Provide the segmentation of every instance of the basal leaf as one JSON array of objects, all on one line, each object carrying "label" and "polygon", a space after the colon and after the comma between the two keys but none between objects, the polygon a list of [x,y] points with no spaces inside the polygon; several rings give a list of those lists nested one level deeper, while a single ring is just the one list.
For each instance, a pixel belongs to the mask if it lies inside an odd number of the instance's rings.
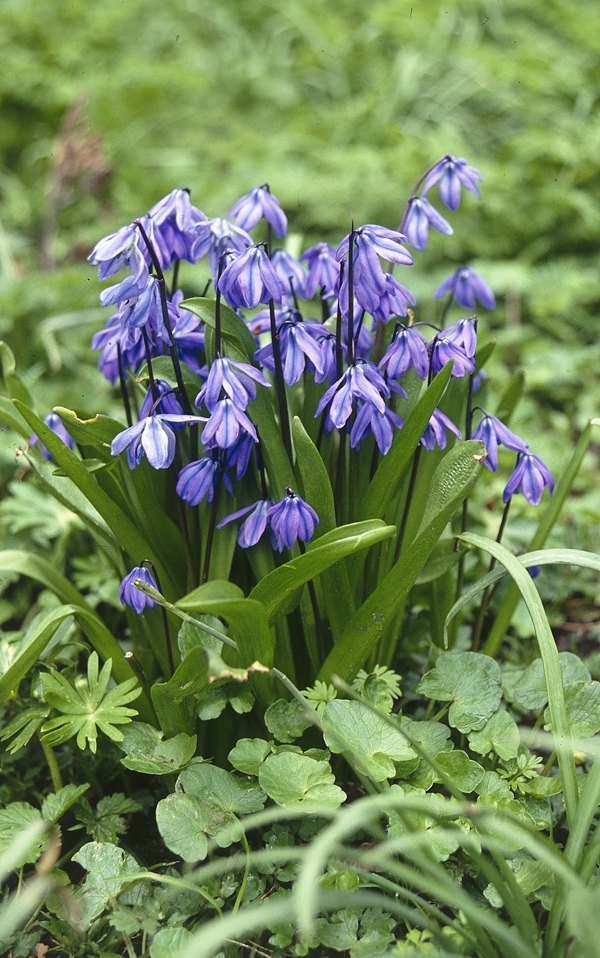
[{"label": "basal leaf", "polygon": [[401,732],[392,727],[386,719],[361,702],[337,699],[325,705],[322,715],[323,736],[330,750],[335,753],[343,753],[359,772],[377,782],[395,777],[396,771],[395,763],[401,763],[416,759],[416,755]]},{"label": "basal leaf", "polygon": [[480,764],[470,759],[464,751],[460,750],[444,751],[436,755],[436,760],[444,771],[451,777],[456,787],[466,794],[473,791],[481,780],[485,770]]},{"label": "basal leaf", "polygon": [[250,775],[258,775],[259,770],[266,758],[271,752],[272,743],[257,738],[253,739],[243,738],[237,741],[236,746],[229,752],[228,759],[233,767],[245,774]]},{"label": "basal leaf", "polygon": [[132,881],[132,876],[139,872],[139,866],[133,857],[111,843],[89,842],[73,855],[73,860],[84,868],[88,873],[84,882],[77,892],[77,898],[84,911],[84,922],[86,927],[112,903],[124,887]]},{"label": "basal leaf", "polygon": [[0,810],[0,856],[10,851],[15,851],[13,868],[19,868],[23,865],[37,861],[46,842],[45,830],[37,832],[34,843],[23,840],[19,849],[13,848],[20,838],[24,838],[24,831],[30,826],[42,822],[42,815],[39,810],[34,808],[28,802],[13,802]]},{"label": "basal leaf", "polygon": [[493,751],[502,759],[509,759],[516,758],[520,744],[520,734],[516,723],[510,714],[504,710],[500,710],[492,715],[481,730],[469,734],[469,743],[472,750],[481,755],[487,755]]},{"label": "basal leaf", "polygon": [[264,720],[268,730],[279,742],[290,743],[303,734],[310,724],[306,719],[305,711],[300,703],[295,699],[288,701],[281,699],[276,699],[265,712]]},{"label": "basal leaf", "polygon": [[452,702],[448,716],[450,725],[465,733],[483,728],[487,720],[499,708],[501,697],[501,675],[499,667],[495,661],[480,654],[469,652],[456,653],[450,652],[439,655],[435,668],[426,673],[418,686],[417,691],[433,700]]},{"label": "basal leaf", "polygon": [[193,796],[180,792],[174,792],[159,802],[156,809],[156,819],[159,832],[168,849],[178,855],[185,861],[192,863],[204,860],[208,852],[208,837],[212,823],[211,810]]},{"label": "basal leaf", "polygon": [[315,760],[305,755],[292,752],[283,752],[268,756],[259,769],[258,774],[259,784],[269,797],[279,805],[285,807],[308,806],[315,803],[336,809],[346,798],[346,794],[334,784],[335,778],[328,762]]}]

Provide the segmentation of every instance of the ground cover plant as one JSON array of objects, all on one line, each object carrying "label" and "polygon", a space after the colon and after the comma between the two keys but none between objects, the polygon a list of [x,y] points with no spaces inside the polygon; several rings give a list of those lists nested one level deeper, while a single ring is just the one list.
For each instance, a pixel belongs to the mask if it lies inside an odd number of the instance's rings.
[{"label": "ground cover plant", "polygon": [[[451,236],[463,192],[479,197],[481,174],[464,159],[447,154],[421,174],[394,229],[352,223],[337,249],[322,241],[303,251],[286,246],[287,217],[266,183],[249,191],[221,217],[206,217],[185,189],[175,189],[141,216],[98,242],[89,257],[104,282],[100,303],[115,310],[91,344],[122,405],[122,421],[86,406],[36,410],[8,345],[1,346],[4,386],[0,417],[24,439],[23,459],[37,484],[9,507],[11,529],[57,542],[52,557],[21,548],[0,552],[0,567],[45,587],[23,627],[2,639],[5,769],[15,774],[0,815],[1,864],[8,882],[0,933],[11,954],[99,955],[336,954],[589,955],[599,953],[594,921],[600,782],[593,737],[600,729],[600,685],[577,655],[558,651],[535,583],[541,568],[558,563],[598,573],[600,559],[584,550],[544,548],[589,445],[593,425],[587,425],[559,479],[509,423],[522,391],[520,375],[498,396],[490,389],[485,368],[495,350],[484,324],[496,301],[484,277],[460,262],[434,292],[438,322],[424,321],[409,286],[412,263],[426,249],[430,229]],[[531,619],[535,642],[517,662],[497,658],[520,596]],[[504,545],[516,496],[543,512],[519,559]],[[483,473],[500,476],[497,530],[488,536],[480,498],[469,499]],[[206,258],[204,295],[186,298],[177,285],[181,260],[193,265]],[[50,510],[39,489],[51,493],[58,505]],[[508,572],[510,587],[493,588]]]}]

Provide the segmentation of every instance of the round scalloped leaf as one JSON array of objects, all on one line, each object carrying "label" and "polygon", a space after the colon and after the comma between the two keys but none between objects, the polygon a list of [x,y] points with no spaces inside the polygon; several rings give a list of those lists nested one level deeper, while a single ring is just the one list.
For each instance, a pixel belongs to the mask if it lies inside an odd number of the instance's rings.
[{"label": "round scalloped leaf", "polygon": [[516,723],[510,714],[503,710],[494,713],[480,731],[472,732],[469,736],[469,743],[472,750],[481,755],[486,755],[493,751],[503,760],[516,758],[520,743],[519,731]]},{"label": "round scalloped leaf", "polygon": [[183,860],[192,863],[205,860],[208,850],[207,830],[212,826],[211,809],[203,805],[199,800],[182,792],[174,792],[159,802],[156,809],[156,820],[160,834],[169,850],[180,856]]},{"label": "round scalloped leaf", "polygon": [[403,763],[414,760],[417,756],[408,743],[406,737],[383,716],[378,714],[361,702],[338,699],[327,704],[323,712],[323,733],[327,746],[335,753],[344,753],[356,767],[360,774],[364,774],[375,781],[396,777],[395,763]]},{"label": "round scalloped leaf", "polygon": [[258,773],[259,783],[266,793],[279,805],[284,807],[313,804],[337,809],[347,796],[334,782],[334,776],[328,762],[315,760],[305,755],[292,752],[283,752],[266,758]]},{"label": "round scalloped leaf", "polygon": [[434,669],[425,674],[416,691],[434,700],[452,702],[448,716],[449,724],[464,733],[482,729],[488,719],[499,708],[501,697],[501,676],[500,669],[496,661],[480,653],[466,652],[440,653]]}]

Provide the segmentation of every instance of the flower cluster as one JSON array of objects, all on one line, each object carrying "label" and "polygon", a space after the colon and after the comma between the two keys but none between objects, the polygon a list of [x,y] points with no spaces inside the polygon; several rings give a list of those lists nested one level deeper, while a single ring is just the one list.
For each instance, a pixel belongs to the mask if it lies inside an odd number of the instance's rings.
[{"label": "flower cluster", "polygon": [[[285,449],[293,470],[294,455],[289,424],[290,409],[300,402],[318,418],[318,444],[335,432],[355,451],[369,440],[372,455],[386,456],[403,422],[400,414],[410,383],[431,380],[450,362],[454,379],[464,381],[471,395],[483,376],[477,365],[477,317],[471,314],[438,329],[415,320],[416,298],[392,271],[414,265],[408,245],[421,252],[429,242],[431,229],[450,236],[454,228],[432,203],[431,190],[437,186],[440,200],[452,213],[458,208],[463,188],[478,198],[481,174],[461,158],[447,155],[423,174],[408,201],[397,230],[374,224],[353,227],[336,248],[322,241],[295,258],[284,245],[273,249],[273,238],[285,238],[288,219],[267,184],[250,189],[223,217],[210,218],[192,205],[188,190],[174,190],[138,220],[98,242],[89,258],[102,280],[112,278],[122,267],[128,274],[101,292],[101,303],[116,309],[93,341],[102,371],[126,395],[145,362],[148,385],[137,419],[112,440],[111,451],[116,457],[126,450],[129,469],[137,467],[144,455],[154,469],[177,468],[173,492],[189,506],[210,505],[210,542],[215,530],[242,519],[237,538],[242,549],[256,546],[267,531],[274,549],[280,551],[310,541],[320,520],[312,506],[288,486],[283,499],[263,458],[260,432],[264,418],[253,413],[267,402],[278,420]],[[499,444],[518,454],[517,464],[504,492],[505,502],[519,490],[530,503],[539,503],[544,486],[553,491],[553,479],[544,463],[496,417],[484,414],[472,435],[486,444],[488,469],[497,470]],[[205,257],[215,294],[209,338],[206,312],[185,303],[174,279],[169,290],[164,273],[183,260],[193,264]],[[461,265],[435,290],[435,299],[450,294],[442,316],[453,302],[463,309],[495,308],[493,290],[470,266]],[[461,439],[462,429],[441,409],[435,409],[419,443],[424,451],[446,448],[451,436]],[[174,360],[174,386],[153,376],[152,360],[167,353]],[[176,364],[184,363],[200,380],[193,398]],[[232,323],[246,323],[245,336],[232,345]],[[249,504],[228,512],[222,492]],[[250,333],[256,349],[239,352]],[[317,316],[310,314],[317,299]]]}]

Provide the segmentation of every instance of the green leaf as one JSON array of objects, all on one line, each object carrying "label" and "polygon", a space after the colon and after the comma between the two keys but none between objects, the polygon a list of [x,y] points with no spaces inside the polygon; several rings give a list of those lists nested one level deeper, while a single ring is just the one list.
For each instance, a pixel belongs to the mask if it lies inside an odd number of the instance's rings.
[{"label": "green leaf", "polygon": [[333,753],[342,753],[360,772],[376,782],[395,777],[396,773],[395,763],[401,763],[414,760],[417,756],[400,730],[396,729],[383,717],[361,702],[337,699],[326,705],[322,715],[323,735],[326,743]]},{"label": "green leaf", "polygon": [[151,688],[151,697],[162,731],[169,738],[180,733],[192,734],[194,729],[194,704],[191,700],[193,696],[207,688],[209,684],[208,665],[208,658],[204,649],[197,647],[191,651],[176,669],[172,677],[166,682],[155,682]]},{"label": "green leaf", "polygon": [[201,721],[212,720],[218,718],[229,703],[236,714],[242,714],[250,712],[254,704],[254,697],[250,689],[234,679],[220,684],[213,683],[210,687],[196,696],[196,712]]},{"label": "green leaf", "polygon": [[318,678],[327,682],[335,673],[347,682],[354,677],[393,620],[396,613],[402,607],[411,588],[449,521],[474,484],[480,472],[484,445],[473,440],[456,444],[443,459],[434,475],[428,498],[425,516],[415,540],[402,550],[399,560],[353,617],[321,668]]},{"label": "green leaf", "polygon": [[110,452],[110,446],[114,438],[118,433],[123,431],[123,425],[117,421],[106,416],[99,414],[82,419],[81,416],[86,416],[86,413],[78,412],[58,405],[53,410],[60,418],[75,442],[84,446],[92,447],[99,450],[100,458],[104,461],[115,461]]},{"label": "green leaf", "polygon": [[464,751],[458,750],[440,752],[436,757],[436,761],[444,772],[448,774],[458,789],[467,794],[474,790],[483,777],[484,769],[480,764],[470,759]]},{"label": "green leaf", "polygon": [[0,571],[9,571],[24,575],[38,582],[50,590],[63,602],[89,609],[88,604],[82,594],[49,562],[42,557],[22,550],[7,550],[0,552]]},{"label": "green leaf", "polygon": [[[566,711],[572,737],[590,738],[600,730],[600,683],[595,682],[574,682],[565,686],[564,691]],[[546,709],[544,716],[547,728],[552,729],[549,709]]]},{"label": "green leaf", "polygon": [[382,459],[362,501],[359,512],[359,519],[383,518],[387,508],[398,489],[401,481],[434,410],[438,404],[451,376],[452,362],[441,370],[421,397],[407,419],[402,429],[397,434],[387,454]]},{"label": "green leaf", "polygon": [[440,654],[436,663],[436,667],[425,674],[416,691],[434,700],[452,702],[448,717],[450,725],[465,733],[482,729],[489,718],[499,707],[501,698],[501,672],[496,662],[480,654],[471,652],[449,652]]},{"label": "green leaf", "polygon": [[177,784],[186,794],[194,796],[211,807],[215,814],[215,823],[219,824],[232,819],[234,815],[250,814],[262,810],[266,797],[257,785],[250,785],[233,774],[213,765],[205,763],[193,765],[183,771],[179,776]]},{"label": "green leaf", "polygon": [[[231,346],[244,357],[244,361],[252,363],[256,349],[254,338],[247,326],[234,311],[221,301],[220,313],[221,335],[224,343]],[[203,297],[194,297],[182,301],[179,308],[188,310],[201,318],[207,326],[214,329],[216,323],[215,314],[216,304],[215,300]]]},{"label": "green leaf", "polygon": [[[538,658],[527,667],[513,689],[513,701],[528,710],[538,712],[548,703],[548,695],[542,659]],[[592,680],[590,673],[584,662],[575,654],[568,652],[561,652],[558,656],[562,671],[563,683],[565,687],[573,683],[588,683]]]},{"label": "green leaf", "polygon": [[90,784],[85,784],[78,786],[71,783],[54,793],[47,795],[42,804],[41,812],[44,819],[56,823],[76,801],[90,788]]},{"label": "green leaf", "polygon": [[346,794],[334,783],[335,779],[329,763],[325,761],[317,761],[307,756],[291,752],[283,752],[278,754],[268,756],[259,769],[258,776],[259,783],[268,796],[279,805],[284,807],[309,806],[315,803],[336,809],[346,798]]},{"label": "green leaf", "polygon": [[193,939],[192,933],[185,928],[181,927],[169,927],[160,929],[154,937],[150,949],[150,958],[179,958],[191,948]]},{"label": "green leaf", "polygon": [[126,704],[138,698],[141,693],[135,678],[128,679],[107,692],[107,688],[111,673],[112,661],[108,659],[98,675],[98,655],[94,651],[88,658],[87,681],[81,680],[76,688],[69,683],[62,673],[52,671],[41,676],[45,700],[50,706],[63,714],[44,723],[41,730],[44,740],[51,746],[61,744],[76,735],[79,749],[85,749],[87,743],[92,752],[96,753],[98,728],[114,741],[122,741],[123,733],[114,726],[130,722],[131,717],[138,714],[136,710],[127,708]]},{"label": "green leaf", "polygon": [[204,860],[208,852],[208,836],[211,832],[213,821],[211,810],[194,797],[181,792],[175,792],[159,802],[156,809],[156,819],[159,832],[168,849],[178,855],[185,861],[192,863]]},{"label": "green leaf", "polygon": [[32,842],[23,842],[17,849],[16,844],[26,828],[42,821],[41,812],[25,802],[14,802],[0,810],[0,854],[3,855],[8,852],[14,853],[12,868],[19,868],[24,864],[36,862],[40,855],[46,842],[46,832],[39,831]]},{"label": "green leaf", "polygon": [[519,750],[520,740],[520,734],[516,723],[512,717],[507,711],[501,710],[492,715],[481,730],[469,734],[469,743],[472,750],[481,755],[486,755],[493,751],[502,759],[516,758]]},{"label": "green leaf", "polygon": [[[437,793],[423,794],[425,809],[429,808],[431,812],[412,810],[394,810],[389,813],[388,836],[393,837],[401,837],[427,831],[428,839],[426,847],[429,855],[438,861],[446,861],[449,857],[460,845],[460,832],[456,830],[456,839],[449,831],[453,823],[450,819],[446,821],[443,820],[446,802],[443,796]],[[403,795],[404,791],[401,786],[393,785],[389,791],[390,796]],[[453,753],[444,753],[449,756]]]},{"label": "green leaf", "polygon": [[17,399],[28,406],[33,407],[34,403],[30,394],[19,375],[16,372],[16,364],[14,354],[6,342],[0,340],[0,362],[2,373],[2,377],[7,391],[12,399]]},{"label": "green leaf", "polygon": [[357,943],[359,919],[355,912],[348,909],[344,909],[333,914],[330,920],[321,917],[314,920],[314,930],[320,944],[326,948],[344,952],[353,948]]},{"label": "green leaf", "polygon": [[261,766],[271,751],[272,743],[257,738],[253,739],[243,738],[238,740],[235,747],[229,752],[228,759],[232,766],[243,773],[249,775],[257,775]]},{"label": "green leaf", "polygon": [[300,702],[294,699],[289,702],[283,699],[278,699],[269,706],[265,713],[264,720],[268,730],[279,742],[290,743],[302,735],[305,730],[310,726],[305,717],[306,713]]},{"label": "green leaf", "polygon": [[124,731],[119,747],[127,754],[120,761],[125,767],[137,772],[154,775],[165,775],[179,772],[193,759],[196,749],[196,736],[191,736],[181,733],[163,742],[163,733],[142,722],[132,722]]},{"label": "green leaf", "polygon": [[[387,526],[380,520],[369,520],[339,527],[307,545],[306,553],[293,559],[276,569],[260,581],[250,593],[250,598],[260,601],[265,608],[269,624],[273,624],[279,617],[292,611],[289,601],[296,593],[299,587],[343,558],[365,549],[378,542],[395,535],[397,529],[393,526]],[[336,593],[335,599],[339,602],[339,597]]]},{"label": "green leaf", "polygon": [[12,754],[29,743],[50,713],[50,708],[42,706],[33,706],[19,711],[3,729],[0,733],[0,741],[5,741],[15,736],[7,750]]},{"label": "green leaf", "polygon": [[74,854],[72,860],[82,866],[88,873],[84,882],[77,892],[77,898],[84,910],[84,922],[85,928],[108,907],[120,893],[124,886],[130,884],[133,876],[139,873],[139,867],[134,858],[112,843],[89,842]]}]

